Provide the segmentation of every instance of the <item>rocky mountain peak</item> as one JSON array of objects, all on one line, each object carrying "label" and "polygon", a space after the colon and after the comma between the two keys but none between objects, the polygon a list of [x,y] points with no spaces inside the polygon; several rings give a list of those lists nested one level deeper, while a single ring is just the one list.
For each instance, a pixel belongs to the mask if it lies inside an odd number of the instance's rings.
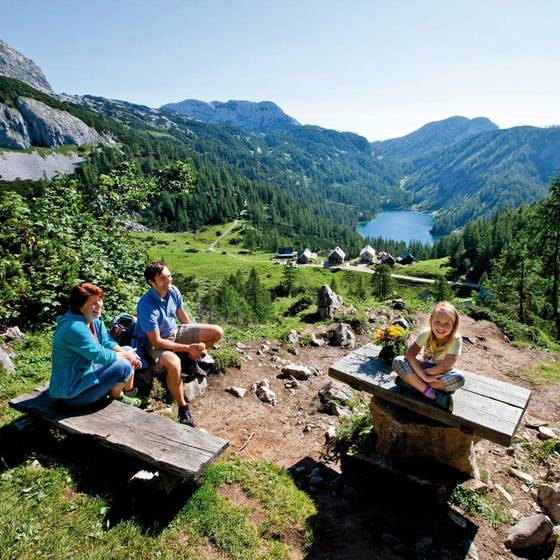
[{"label": "rocky mountain peak", "polygon": [[46,77],[38,65],[2,40],[0,38],[0,75],[19,80],[35,88],[51,94],[53,91]]},{"label": "rocky mountain peak", "polygon": [[164,104],[160,109],[167,109],[203,121],[216,124],[229,124],[251,132],[258,132],[267,133],[290,126],[300,126],[297,121],[285,113],[274,103],[269,101],[253,102],[242,100],[231,100],[226,102],[214,101],[209,103],[192,99],[188,99],[177,103]]}]

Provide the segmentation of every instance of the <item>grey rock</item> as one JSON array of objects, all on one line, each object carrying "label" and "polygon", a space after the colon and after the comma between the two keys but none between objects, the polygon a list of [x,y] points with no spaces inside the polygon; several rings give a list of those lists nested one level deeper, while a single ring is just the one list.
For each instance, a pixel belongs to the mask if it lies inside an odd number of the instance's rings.
[{"label": "grey rock", "polygon": [[0,347],[0,370],[4,370],[7,372],[11,373],[15,372],[15,367],[10,357],[4,348]]},{"label": "grey rock", "polygon": [[499,484],[495,484],[495,488],[509,503],[513,503],[513,499],[510,493],[504,488]]},{"label": "grey rock", "polygon": [[409,324],[407,320],[403,317],[398,317],[391,322],[392,325],[397,325],[402,327],[405,329],[409,329]]},{"label": "grey rock", "polygon": [[406,309],[406,305],[403,299],[393,299],[395,300],[391,300],[390,305],[393,309],[400,310]]},{"label": "grey rock", "polygon": [[293,379],[293,380],[286,382],[284,386],[288,389],[293,389],[301,387],[300,386],[300,384],[297,380]]},{"label": "grey rock", "polygon": [[325,284],[319,288],[317,296],[318,315],[322,320],[333,317],[336,310],[340,309],[343,303],[343,299],[332,290],[329,286]]},{"label": "grey rock", "polygon": [[325,432],[325,439],[326,443],[330,443],[336,439],[337,432],[335,427],[333,426],[329,426]]},{"label": "grey rock", "polygon": [[247,390],[243,388],[233,386],[229,386],[231,387],[226,388],[226,391],[239,398],[243,398],[247,392]]},{"label": "grey rock", "polygon": [[326,413],[338,416],[346,416],[352,413],[350,411],[345,405],[349,405],[351,401],[355,400],[354,394],[350,388],[342,384],[335,381],[328,381],[318,392],[320,402],[319,409]]},{"label": "grey rock", "polygon": [[53,91],[45,75],[38,65],[5,42],[0,39],[0,75],[19,80],[35,88],[48,93]]},{"label": "grey rock", "polygon": [[294,378],[300,380],[306,380],[312,375],[312,371],[308,367],[300,365],[292,364],[287,365],[283,366],[281,371],[285,374],[290,375]]},{"label": "grey rock", "polygon": [[461,484],[462,487],[472,491],[480,495],[485,494],[489,491],[489,485],[481,481],[474,478],[472,478],[467,481]]},{"label": "grey rock", "polygon": [[546,485],[540,485],[538,488],[538,501],[550,517],[555,524],[560,524],[560,490],[555,490],[552,486]]},{"label": "grey rock", "polygon": [[290,344],[296,344],[298,343],[300,339],[299,335],[296,330],[291,330],[288,334],[286,338],[286,341]]},{"label": "grey rock", "polygon": [[245,350],[250,349],[250,346],[247,345],[240,342],[237,342],[236,344],[236,348],[239,350]]},{"label": "grey rock", "polygon": [[337,346],[341,346],[347,348],[354,348],[356,344],[356,338],[349,325],[344,323],[340,323],[337,327],[334,332],[333,337],[333,344]]},{"label": "grey rock", "polygon": [[201,396],[206,392],[208,386],[207,377],[197,377],[189,382],[183,382],[183,393],[186,401],[190,402]]},{"label": "grey rock", "polygon": [[510,467],[509,472],[510,475],[516,478],[526,484],[533,484],[535,478],[531,475],[513,467]]},{"label": "grey rock", "polygon": [[264,343],[259,346],[259,351],[264,354],[264,353],[269,352],[270,348],[266,343]]},{"label": "grey rock", "polygon": [[318,336],[314,333],[312,333],[310,341],[310,345],[314,347],[321,347],[325,345],[325,341],[322,337]]},{"label": "grey rock", "polygon": [[226,102],[214,101],[208,103],[197,100],[188,99],[177,103],[164,104],[161,109],[170,109],[179,113],[207,122],[221,124],[229,124],[253,132],[261,132],[265,133],[293,126],[300,126],[297,121],[283,112],[277,105],[269,101],[255,102],[240,100],[230,100]]},{"label": "grey rock", "polygon": [[469,540],[470,541],[467,541],[465,549],[466,549],[466,556],[467,560],[479,560],[478,552],[476,547],[473,541]]},{"label": "grey rock", "polygon": [[26,149],[31,147],[29,133],[26,124],[20,112],[16,109],[0,103],[0,147],[12,149]]},{"label": "grey rock", "polygon": [[30,141],[33,145],[53,147],[70,144],[74,145],[106,143],[107,139],[103,137],[95,130],[76,117],[65,111],[53,108],[38,100],[25,97],[17,97],[16,105],[24,119],[29,133]]},{"label": "grey rock", "polygon": [[299,350],[295,347],[288,347],[288,352],[296,356],[299,355]]},{"label": "grey rock", "polygon": [[399,538],[391,534],[387,533],[383,533],[380,537],[381,541],[391,547],[393,547],[397,546],[401,544],[401,542]]},{"label": "grey rock", "polygon": [[426,554],[433,544],[433,540],[429,537],[423,537],[417,541],[414,546],[414,550],[415,556],[423,558]]},{"label": "grey rock", "polygon": [[262,401],[266,403],[272,404],[274,406],[278,405],[278,401],[276,395],[272,390],[265,386],[257,387],[256,394],[258,398]]},{"label": "grey rock", "polygon": [[25,337],[21,331],[18,326],[14,326],[7,329],[4,333],[0,334],[0,337],[4,338],[8,342],[16,340],[24,340]]},{"label": "grey rock", "polygon": [[550,428],[546,426],[540,426],[538,429],[538,435],[539,439],[544,440],[548,440],[553,438],[557,438],[557,436],[555,432]]},{"label": "grey rock", "polygon": [[505,546],[512,550],[523,550],[541,546],[548,542],[553,533],[553,525],[549,518],[543,514],[533,516],[521,519],[517,524],[508,530]]}]

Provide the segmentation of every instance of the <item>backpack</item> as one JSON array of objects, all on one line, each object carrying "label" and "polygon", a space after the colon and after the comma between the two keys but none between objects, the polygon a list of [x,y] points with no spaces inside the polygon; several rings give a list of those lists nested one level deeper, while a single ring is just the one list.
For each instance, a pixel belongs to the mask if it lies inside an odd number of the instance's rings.
[{"label": "backpack", "polygon": [[128,314],[120,314],[112,319],[111,324],[111,328],[109,332],[112,338],[116,341],[119,346],[129,346],[136,347],[136,325],[137,321],[136,317]]}]

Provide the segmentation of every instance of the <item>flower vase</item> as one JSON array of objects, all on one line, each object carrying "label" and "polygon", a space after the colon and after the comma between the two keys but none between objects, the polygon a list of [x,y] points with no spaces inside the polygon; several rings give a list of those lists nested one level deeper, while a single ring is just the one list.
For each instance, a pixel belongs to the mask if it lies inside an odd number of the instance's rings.
[{"label": "flower vase", "polygon": [[393,360],[396,356],[395,348],[391,345],[386,345],[381,347],[381,349],[379,353],[379,358],[389,365],[392,365]]}]

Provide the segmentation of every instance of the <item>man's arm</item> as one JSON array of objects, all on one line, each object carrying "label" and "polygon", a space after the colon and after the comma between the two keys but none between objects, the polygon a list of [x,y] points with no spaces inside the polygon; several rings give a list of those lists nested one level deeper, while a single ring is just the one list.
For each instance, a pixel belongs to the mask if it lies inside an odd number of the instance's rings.
[{"label": "man's arm", "polygon": [[156,349],[162,350],[166,350],[174,352],[184,352],[190,355],[191,359],[198,359],[206,347],[204,343],[184,344],[175,342],[161,337],[158,329],[157,330],[145,333],[149,341]]},{"label": "man's arm", "polygon": [[177,317],[182,324],[187,324],[191,323],[191,319],[190,318],[184,309],[185,308],[179,307],[181,308],[178,308],[176,313]]}]

